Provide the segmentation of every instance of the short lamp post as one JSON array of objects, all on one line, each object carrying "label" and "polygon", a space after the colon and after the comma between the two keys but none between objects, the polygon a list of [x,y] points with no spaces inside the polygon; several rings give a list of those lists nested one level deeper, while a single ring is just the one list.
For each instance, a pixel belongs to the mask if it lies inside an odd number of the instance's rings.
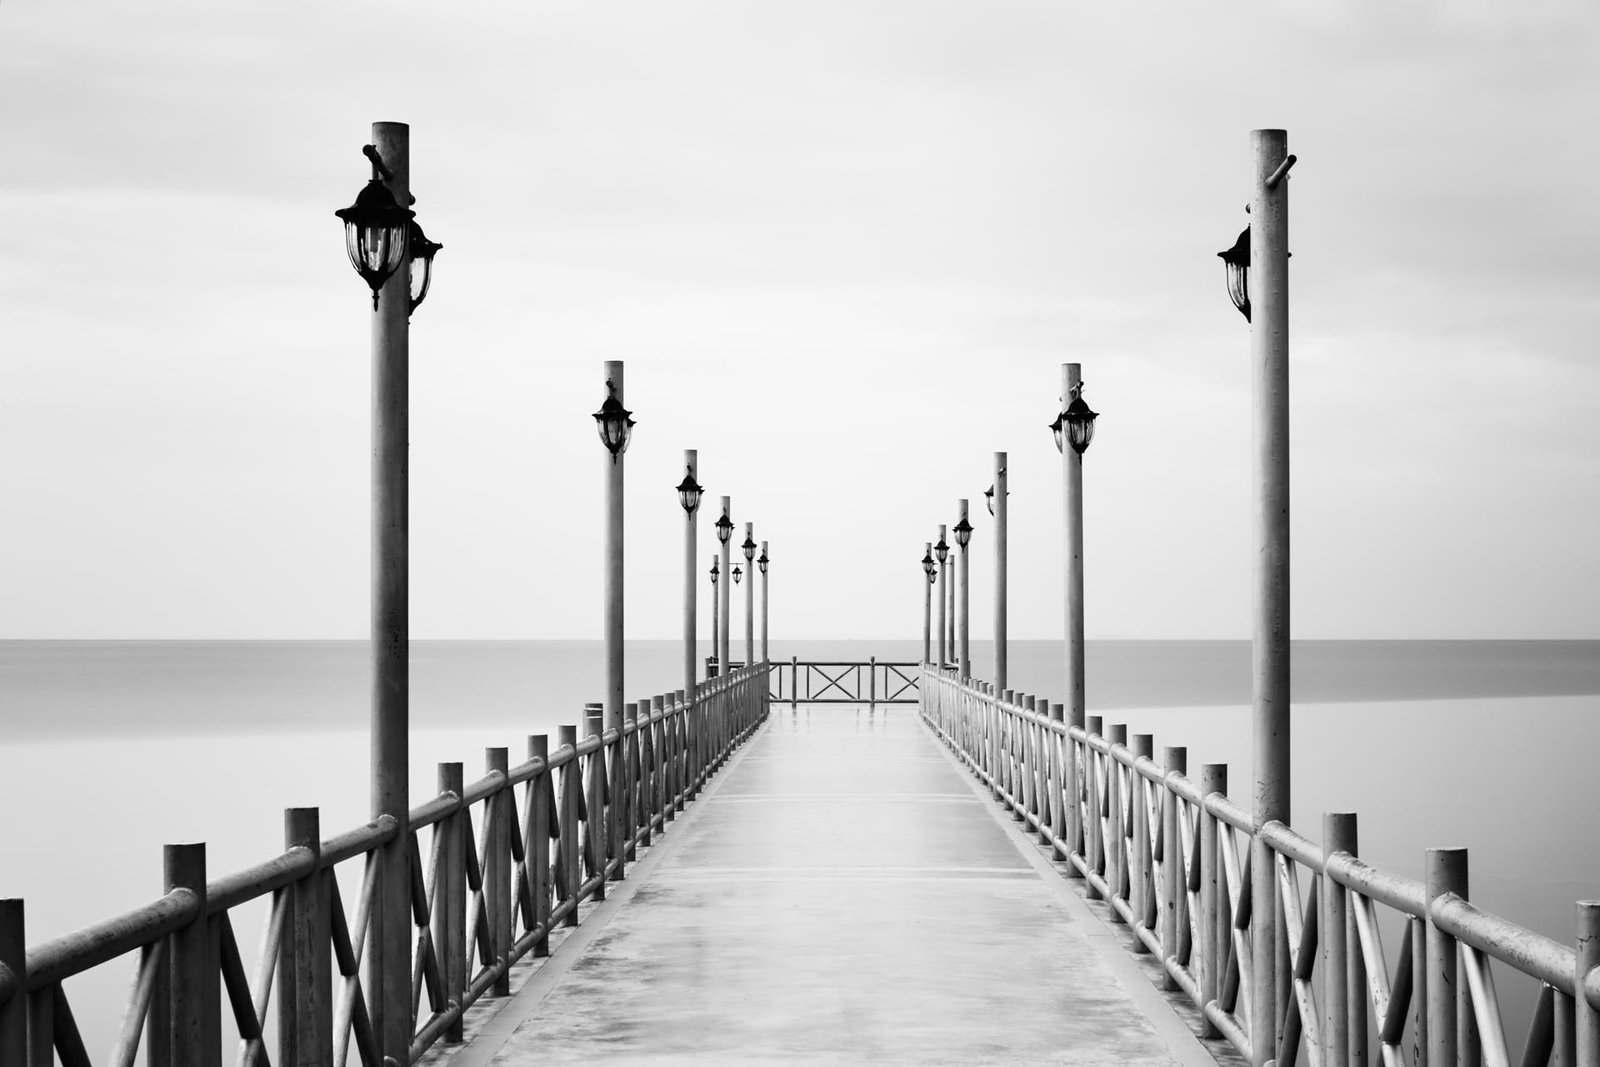
[{"label": "short lamp post", "polygon": [[956,565],[957,609],[957,659],[960,677],[970,677],[969,570],[968,548],[973,530],[968,518],[968,500],[963,498],[958,501],[958,520],[953,529],[958,549]]},{"label": "short lamp post", "polygon": [[[1082,457],[1093,436],[1096,415],[1082,398],[1083,384],[1078,363],[1062,364],[1062,395],[1065,404],[1050,427],[1056,445],[1063,459],[1066,642],[1067,708],[1069,725],[1081,728],[1085,726],[1085,680],[1083,550]],[[1068,840],[1074,850],[1082,847],[1077,804],[1068,803]],[[1068,797],[1078,797],[1078,768],[1076,760],[1068,760],[1064,775]]]},{"label": "short lamp post", "polygon": [[708,672],[708,676],[722,673],[722,662],[718,656],[717,652],[720,629],[720,606],[718,594],[719,562],[715,557],[710,570],[710,580],[712,584],[712,600],[713,610],[712,643],[713,652],[712,659],[714,669]]},{"label": "short lamp post", "polygon": [[[409,747],[408,424],[409,316],[428,294],[433,257],[442,246],[427,239],[415,219],[409,180],[409,126],[403,123],[382,122],[372,125],[372,143],[363,147],[372,175],[351,205],[334,213],[343,222],[347,257],[372,294],[371,346],[373,375],[372,456],[371,721],[371,811],[374,818],[386,816],[405,827],[409,810]],[[379,1055],[405,1063],[410,1047],[410,857],[407,834],[400,834],[383,848],[381,881],[373,908],[374,937],[368,952],[367,1008]]]},{"label": "short lamp post", "polygon": [[697,564],[697,516],[703,488],[697,481],[697,450],[689,449],[684,452],[685,475],[677,487],[679,502],[686,515],[683,626],[685,695],[693,701],[697,677],[697,585],[695,571]]},{"label": "short lamp post", "polygon": [[922,569],[927,582],[923,583],[924,601],[923,642],[922,663],[927,664],[931,663],[932,621],[932,599],[933,587],[936,580],[936,564],[932,555],[933,542],[925,542],[925,554],[921,561]]},{"label": "short lamp post", "polygon": [[948,662],[946,619],[947,604],[946,589],[947,585],[945,565],[949,554],[949,546],[946,540],[946,526],[940,525],[938,529],[939,537],[933,548],[938,567],[938,582],[937,587],[938,609],[937,617],[938,629],[938,666],[942,671]]},{"label": "short lamp post", "polygon": [[[718,594],[720,621],[716,638],[716,654],[719,674],[726,675],[729,669],[730,655],[730,624],[731,592],[730,583],[722,582]],[[730,542],[733,528],[731,517],[731,498],[724,495],[721,499],[721,514],[715,525],[716,533],[720,547],[720,560],[722,575],[731,576]]]},{"label": "short lamp post", "polygon": [[768,553],[768,543],[764,539],[760,544],[760,554],[755,561],[761,576],[761,594],[760,661],[764,664],[769,662],[769,599],[768,570],[770,559]]},{"label": "short lamp post", "polygon": [[634,422],[629,411],[623,405],[623,362],[608,361],[604,364],[606,393],[599,410],[594,413],[598,434],[607,454],[603,459],[605,520],[604,558],[604,649],[606,680],[603,727],[621,732],[623,727],[624,657],[623,640],[624,620],[624,455],[629,445]]},{"label": "short lamp post", "polygon": [[997,691],[1003,692],[1008,686],[1008,501],[1007,452],[995,452],[994,457],[994,482],[986,493],[988,509],[995,522],[994,643],[994,683]]},{"label": "short lamp post", "polygon": [[[747,666],[755,662],[754,617],[754,598],[755,582],[753,579],[751,585],[745,588],[745,637],[746,655],[745,662]],[[746,562],[746,572],[754,562],[757,546],[753,538],[753,523],[745,523],[746,536],[741,546]]]}]

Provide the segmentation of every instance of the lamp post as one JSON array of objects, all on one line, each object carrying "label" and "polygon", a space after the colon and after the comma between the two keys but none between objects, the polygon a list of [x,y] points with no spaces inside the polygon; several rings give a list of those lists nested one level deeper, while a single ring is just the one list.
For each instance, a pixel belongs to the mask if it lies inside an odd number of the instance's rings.
[{"label": "lamp post", "polygon": [[968,500],[964,497],[958,501],[958,520],[953,529],[958,549],[956,566],[957,608],[957,660],[961,678],[970,677],[969,563],[967,550],[973,529],[968,519]]},{"label": "lamp post", "polygon": [[624,655],[623,650],[624,611],[624,580],[623,507],[624,471],[623,456],[630,442],[634,421],[623,403],[623,362],[608,361],[604,363],[607,394],[595,416],[598,432],[607,454],[603,460],[605,488],[604,588],[604,650],[606,677],[603,729],[623,730]]},{"label": "lamp post", "polygon": [[716,666],[716,674],[720,675],[722,671],[722,662],[718,655],[720,628],[720,609],[718,593],[719,561],[714,557],[710,572],[710,579],[713,587],[712,592],[713,618],[712,635],[712,658]]},{"label": "lamp post", "polygon": [[1008,514],[1007,453],[997,451],[994,455],[994,481],[987,494],[989,510],[995,521],[994,654],[994,683],[997,691],[1003,692],[1007,688],[1008,666],[1008,588],[1007,556]]},{"label": "lamp post", "polygon": [[[729,670],[730,647],[729,635],[730,625],[730,583],[722,582],[719,594],[720,614],[720,627],[717,632],[717,653],[719,674],[725,675]],[[721,514],[715,526],[720,548],[720,559],[722,574],[731,576],[730,561],[730,541],[733,528],[731,517],[731,498],[724,495],[721,499]]]},{"label": "lamp post", "polygon": [[932,555],[933,542],[925,542],[925,554],[921,562],[926,581],[923,586],[924,597],[923,644],[922,663],[927,664],[931,662],[932,631],[931,627],[932,613],[932,598],[933,586],[936,580],[936,564]]},{"label": "lamp post", "polygon": [[946,562],[948,558],[949,547],[946,541],[946,527],[941,524],[938,529],[940,536],[933,549],[938,565],[938,584],[937,588],[938,606],[938,664],[941,671],[945,666],[948,659],[946,620],[947,599],[946,594]]},{"label": "lamp post", "polygon": [[[1290,821],[1290,549],[1288,225],[1287,175],[1297,158],[1287,153],[1286,130],[1252,130],[1253,190],[1250,211],[1253,222],[1232,248],[1223,253],[1231,299],[1250,323],[1254,418],[1253,465],[1257,489],[1254,507],[1254,617],[1252,651],[1253,826]],[[1279,967],[1275,935],[1277,887],[1270,850],[1258,833],[1252,843],[1252,958],[1256,976],[1273,975]],[[1255,980],[1250,1009],[1253,1061],[1259,1066],[1273,1057],[1283,973],[1275,981]]]},{"label": "lamp post", "polygon": [[[423,236],[410,205],[408,124],[382,121],[372,125],[372,143],[363,147],[372,175],[351,206],[335,212],[344,224],[347,253],[352,265],[371,290],[373,303],[371,340],[373,395],[372,419],[371,756],[371,810],[374,818],[387,816],[403,829],[409,814],[408,382],[409,358],[409,316],[427,294],[433,257],[441,246]],[[405,1063],[410,1048],[410,857],[407,834],[401,833],[384,846],[373,914],[374,935],[366,956],[368,1012],[380,1055]]]},{"label": "lamp post", "polygon": [[703,490],[697,481],[697,450],[689,449],[684,452],[685,476],[677,487],[679,501],[686,514],[684,599],[683,620],[685,693],[692,701],[695,690],[697,675],[697,585],[694,572],[697,565],[697,551],[696,538],[698,509]]},{"label": "lamp post", "polygon": [[[755,583],[753,579],[751,585],[745,588],[745,626],[746,666],[755,662],[754,622],[754,593]],[[741,546],[746,562],[746,571],[754,560],[757,546],[753,538],[753,523],[745,523],[746,536]]]},{"label": "lamp post", "polygon": [[761,577],[761,600],[762,604],[760,638],[761,662],[765,665],[769,660],[769,635],[768,631],[769,609],[768,564],[769,566],[768,543],[764,539],[760,544],[760,554],[756,561]]},{"label": "lamp post", "polygon": [[[1082,457],[1093,436],[1096,415],[1083,400],[1079,363],[1062,364],[1062,409],[1050,427],[1056,445],[1063,458],[1066,655],[1067,709],[1069,726],[1085,727],[1085,682],[1083,550]],[[1068,798],[1069,844],[1074,849],[1080,848],[1077,797],[1079,792],[1077,759],[1067,759],[1064,776]],[[1069,865],[1069,877],[1076,870]]]}]

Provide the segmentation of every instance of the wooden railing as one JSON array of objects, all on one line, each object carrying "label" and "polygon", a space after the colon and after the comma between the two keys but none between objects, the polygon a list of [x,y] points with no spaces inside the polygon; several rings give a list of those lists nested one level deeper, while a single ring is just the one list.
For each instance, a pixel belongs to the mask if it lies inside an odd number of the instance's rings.
[{"label": "wooden railing", "polygon": [[[1424,882],[1375,868],[1356,859],[1356,815],[1325,814],[1321,844],[1276,821],[1255,829],[1249,812],[1228,800],[1226,765],[1206,764],[1197,781],[1188,777],[1184,748],[1168,747],[1157,764],[1152,737],[1115,724],[1104,734],[1101,716],[1067,724],[1062,705],[924,668],[921,711],[928,724],[1053,855],[1130,929],[1136,949],[1156,954],[1166,986],[1201,1011],[1205,1037],[1224,1036],[1249,1062],[1354,1067],[1377,1059],[1387,1066],[1600,1064],[1600,902],[1579,902],[1576,949],[1475,908],[1467,899],[1466,849],[1428,849]],[[1508,970],[1539,983],[1521,1042],[1508,1041],[1494,976]],[[1251,867],[1262,860],[1273,865],[1277,889],[1270,923],[1252,916]],[[1257,974],[1252,960],[1274,959],[1270,974]],[[1270,952],[1257,951],[1260,936],[1270,939]]]},{"label": "wooden railing", "polygon": [[[547,955],[553,929],[578,925],[580,902],[604,899],[608,882],[622,878],[638,847],[650,844],[768,712],[767,667],[761,663],[683,691],[628,705],[623,729],[600,730],[599,705],[590,705],[586,736],[565,725],[552,752],[546,734],[530,737],[528,759],[512,767],[505,748],[490,749],[488,774],[467,786],[459,762],[439,765],[440,795],[413,810],[404,829],[388,817],[323,840],[315,807],[288,810],[284,853],[252,868],[208,883],[203,843],[165,847],[166,894],[138,909],[25,950],[22,901],[0,899],[0,1065],[85,1067],[91,1063],[62,983],[73,976],[137,952],[134,982],[120,1032],[105,1064],[132,1066],[142,1043],[150,1067],[220,1063],[225,1009],[239,1038],[238,1064],[347,1064],[352,1048],[363,1067],[386,1067],[376,1043],[374,1017],[381,1009],[371,963],[374,901],[383,872],[383,846],[406,833],[415,951],[402,964],[410,971],[411,1063],[436,1042],[461,1040],[463,1013],[482,997],[508,995],[510,967],[526,955]],[[254,974],[247,973],[230,915],[239,905],[265,898],[268,917]],[[359,858],[364,862],[355,908],[348,909],[339,876]],[[470,809],[480,807],[476,841]]]},{"label": "wooden railing", "polygon": [[864,661],[801,661],[796,657],[787,663],[780,661],[771,664],[770,697],[773,701],[790,703],[791,707],[802,703],[831,704],[917,704],[921,665],[917,663],[880,661],[875,658]]}]

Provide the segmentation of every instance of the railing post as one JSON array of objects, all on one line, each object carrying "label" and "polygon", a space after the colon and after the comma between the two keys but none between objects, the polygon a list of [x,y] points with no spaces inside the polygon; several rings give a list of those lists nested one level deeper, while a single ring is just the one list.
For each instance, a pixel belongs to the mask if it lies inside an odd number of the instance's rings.
[{"label": "railing post", "polygon": [[1352,1050],[1362,1044],[1351,1037],[1357,1018],[1352,1001],[1361,1005],[1360,1025],[1365,1029],[1364,988],[1351,983],[1351,956],[1349,934],[1353,916],[1349,910],[1347,890],[1326,870],[1329,859],[1337,853],[1355,854],[1357,845],[1357,821],[1353,812],[1323,814],[1323,871],[1321,878],[1319,937],[1324,1000],[1321,1022],[1324,1040],[1323,1067],[1347,1067],[1353,1061]]},{"label": "railing post", "polygon": [[[1129,891],[1129,909],[1134,921],[1134,927],[1147,926],[1153,915],[1152,843],[1146,796],[1150,784],[1134,763],[1127,769],[1128,791],[1127,811],[1133,823],[1131,829],[1132,867]],[[1132,753],[1135,759],[1153,759],[1153,734],[1141,733],[1133,736]],[[1133,943],[1134,952],[1147,951],[1143,939],[1136,936]]]},{"label": "railing post", "polygon": [[[1131,882],[1126,841],[1127,837],[1123,783],[1126,776],[1125,769],[1114,753],[1115,747],[1127,748],[1128,734],[1127,723],[1110,725],[1108,737],[1114,749],[1106,754],[1105,766],[1107,777],[1107,801],[1109,808],[1109,829],[1108,838],[1104,845],[1107,853],[1106,881],[1111,893],[1110,898],[1112,902],[1120,898],[1126,903],[1131,889]],[[1110,913],[1111,922],[1124,922],[1123,915],[1113,904]]]},{"label": "railing post", "polygon": [[876,657],[869,657],[869,710],[875,710],[876,698]]},{"label": "railing post", "polygon": [[194,921],[169,935],[168,962],[170,1007],[171,1067],[209,1067],[221,1061],[219,944],[215,924],[206,917],[206,846],[202,843],[168,845],[164,846],[165,891],[184,889],[194,894],[200,905]]},{"label": "railing post", "polygon": [[1223,862],[1220,849],[1227,846],[1220,832],[1217,817],[1205,809],[1205,798],[1213,794],[1227,795],[1227,765],[1214,763],[1202,765],[1199,786],[1201,801],[1199,816],[1200,861],[1198,934],[1195,949],[1200,958],[1197,969],[1201,1004],[1201,1038],[1216,1038],[1218,1029],[1204,1010],[1205,1005],[1217,1001],[1222,979],[1222,970],[1231,938],[1231,917],[1222,903],[1225,899]]},{"label": "railing post", "polygon": [[[1083,750],[1086,795],[1084,808],[1086,843],[1086,867],[1104,880],[1107,872],[1107,861],[1102,816],[1105,788],[1105,770],[1109,757],[1101,756],[1086,739]],[[1085,716],[1086,737],[1103,736],[1103,716]],[[1086,882],[1085,893],[1089,900],[1101,899],[1102,895],[1091,879]]]},{"label": "railing post", "polygon": [[1600,901],[1590,900],[1576,903],[1577,923],[1576,953],[1573,992],[1574,1045],[1578,1067],[1600,1067],[1600,1011],[1589,1002],[1585,989],[1588,976],[1596,967],[1600,967]]},{"label": "railing post", "polygon": [[542,925],[545,929],[543,936],[536,940],[532,952],[537,958],[549,955],[549,918],[553,908],[550,862],[550,842],[552,835],[553,772],[549,768],[549,744],[547,734],[536,734],[528,737],[528,751],[530,759],[544,760],[545,768],[527,784],[532,793],[529,808],[528,847],[525,851],[525,862],[533,905],[533,919],[536,928]]},{"label": "railing post", "polygon": [[[1179,940],[1180,901],[1186,900],[1186,886],[1182,880],[1183,856],[1177,795],[1172,788],[1170,781],[1164,781],[1160,792],[1161,828],[1161,845],[1160,854],[1162,878],[1160,938],[1162,953],[1163,989],[1170,991],[1180,987],[1166,967],[1166,959],[1177,956]],[[1168,778],[1174,775],[1187,775],[1186,747],[1168,745],[1164,749],[1163,768]]]},{"label": "railing post", "polygon": [[[503,785],[487,799],[485,812],[482,881],[490,948],[494,960],[509,961],[514,917],[510,893],[512,792],[508,784],[509,763],[508,748],[490,747],[485,750],[485,769],[488,774],[500,773]],[[499,997],[509,996],[509,966],[495,981],[490,995]]]},{"label": "railing post", "polygon": [[791,711],[797,710],[799,681],[799,662],[797,656],[792,656],[791,661],[791,677],[790,698]]},{"label": "railing post", "polygon": [[[1049,706],[1049,717],[1052,723],[1063,727],[1063,732],[1047,734],[1051,766],[1050,777],[1052,794],[1051,799],[1051,833],[1054,840],[1052,855],[1055,860],[1068,860],[1071,847],[1069,806],[1073,803],[1066,769],[1071,757],[1071,739],[1065,732],[1065,705],[1052,702]],[[1073,872],[1074,868],[1070,861],[1066,864],[1068,872]],[[1067,851],[1062,850],[1060,842],[1067,842]]]},{"label": "railing post", "polygon": [[[586,839],[591,867],[589,874],[599,876],[593,899],[600,901],[606,899],[608,856],[607,814],[605,799],[605,747],[603,743],[590,754],[586,787]],[[585,705],[585,736],[601,739],[604,732],[604,704],[591,703]]]},{"label": "railing post", "polygon": [[23,991],[27,980],[26,957],[25,908],[22,898],[0,899],[0,1064],[24,1064],[28,1062],[27,998]]},{"label": "railing post", "polygon": [[582,882],[582,859],[579,846],[580,832],[580,810],[582,806],[582,768],[576,753],[578,729],[577,725],[561,725],[558,730],[559,748],[572,748],[574,756],[561,770],[558,823],[559,831],[558,853],[560,864],[562,899],[572,901],[573,906],[563,920],[563,926],[574,927],[578,925],[577,898]]},{"label": "railing post", "polygon": [[320,820],[318,807],[286,809],[284,820],[285,849],[304,848],[315,858],[309,874],[284,889],[286,910],[277,966],[277,996],[279,1047],[277,1062],[288,1067],[327,1067],[331,1062],[332,1004],[330,921],[326,904],[327,874],[320,866]]},{"label": "railing post", "polygon": [[651,701],[645,698],[632,706],[631,724],[632,732],[627,736],[624,751],[624,770],[627,803],[623,822],[627,861],[636,860],[638,839],[648,844],[650,821],[646,784],[648,779],[644,764],[645,750],[645,732],[648,728],[651,712]]},{"label": "railing post", "polygon": [[1458,1052],[1458,991],[1463,992],[1456,939],[1437,926],[1433,916],[1435,903],[1448,893],[1465,899],[1468,894],[1467,850],[1463,848],[1431,848],[1426,851],[1425,881],[1427,982],[1426,987],[1427,1043],[1427,1063],[1433,1065],[1455,1065]]}]

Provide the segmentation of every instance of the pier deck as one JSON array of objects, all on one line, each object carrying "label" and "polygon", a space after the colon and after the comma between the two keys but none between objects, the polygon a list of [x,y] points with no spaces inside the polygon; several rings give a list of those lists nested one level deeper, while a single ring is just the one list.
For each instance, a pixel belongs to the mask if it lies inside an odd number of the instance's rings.
[{"label": "pier deck", "polygon": [[820,708],[795,712],[774,707],[770,721],[601,905],[478,1031],[469,1045],[444,1058],[453,1067],[547,1063],[624,1064],[872,1063],[877,1064],[1213,1064],[1213,1060],[1100,920],[954,763],[910,709]]}]

